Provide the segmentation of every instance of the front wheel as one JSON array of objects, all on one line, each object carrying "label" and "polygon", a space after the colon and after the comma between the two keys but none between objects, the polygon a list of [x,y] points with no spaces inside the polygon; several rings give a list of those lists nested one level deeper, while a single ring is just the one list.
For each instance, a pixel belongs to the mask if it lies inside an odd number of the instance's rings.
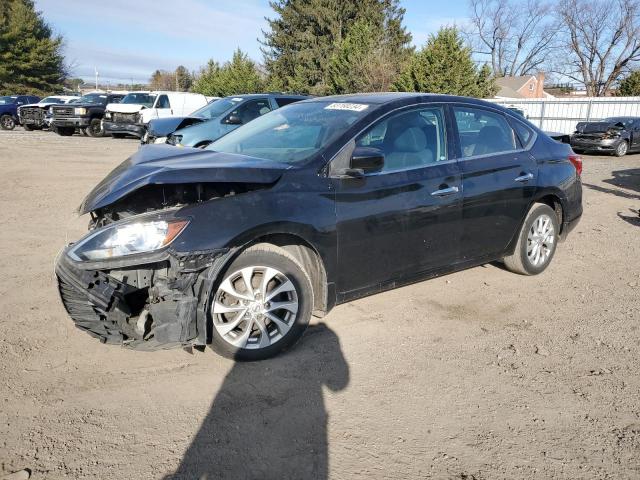
[{"label": "front wheel", "polygon": [[4,130],[12,130],[15,128],[16,124],[15,119],[10,115],[4,115],[0,117],[0,127]]},{"label": "front wheel", "polygon": [[303,334],[307,327],[311,316],[313,301],[313,292],[310,278],[298,261],[286,251],[270,244],[260,244],[248,249],[234,260],[221,277],[210,300],[210,318],[212,326],[212,349],[225,357],[243,361],[252,361],[266,359],[293,345]]},{"label": "front wheel", "polygon": [[528,214],[521,229],[515,249],[513,254],[504,258],[504,264],[511,272],[527,275],[535,275],[541,273],[547,268],[554,256],[557,244],[559,232],[559,223],[555,211],[547,205],[541,204],[535,204]]},{"label": "front wheel", "polygon": [[23,127],[25,131],[31,131],[35,130],[35,127],[32,125],[28,124],[24,124]]},{"label": "front wheel", "polygon": [[90,121],[89,125],[86,129],[87,134],[92,137],[104,137],[104,131],[102,125],[101,119],[95,118]]},{"label": "front wheel", "polygon": [[628,151],[628,145],[627,141],[623,140],[616,147],[614,154],[617,157],[622,157],[626,155]]}]

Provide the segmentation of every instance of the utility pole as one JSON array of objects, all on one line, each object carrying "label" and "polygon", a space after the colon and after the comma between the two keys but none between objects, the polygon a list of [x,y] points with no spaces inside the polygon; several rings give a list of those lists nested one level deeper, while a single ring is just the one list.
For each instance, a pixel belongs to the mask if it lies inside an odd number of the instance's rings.
[{"label": "utility pole", "polygon": [[98,89],[98,78],[99,74],[97,68],[98,67],[94,67],[95,73],[95,87],[97,91]]}]

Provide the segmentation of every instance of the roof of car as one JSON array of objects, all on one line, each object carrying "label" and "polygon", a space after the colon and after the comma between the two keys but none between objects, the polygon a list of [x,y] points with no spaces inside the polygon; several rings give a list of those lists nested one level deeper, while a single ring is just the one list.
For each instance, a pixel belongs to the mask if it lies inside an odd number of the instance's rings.
[{"label": "roof of car", "polygon": [[338,95],[313,98],[307,101],[312,102],[316,101],[327,102],[359,103],[374,104],[384,104],[402,100],[404,101],[413,99],[418,100],[437,100],[449,102],[462,101],[469,103],[474,103],[494,106],[496,105],[474,98],[440,94],[430,93],[402,92],[377,92],[373,93],[365,93]]},{"label": "roof of car", "polygon": [[302,98],[306,99],[313,98],[312,96],[303,94],[295,93],[268,92],[263,93],[242,94],[234,95],[230,95],[224,98],[244,98],[261,97],[270,96],[275,97],[298,98]]}]

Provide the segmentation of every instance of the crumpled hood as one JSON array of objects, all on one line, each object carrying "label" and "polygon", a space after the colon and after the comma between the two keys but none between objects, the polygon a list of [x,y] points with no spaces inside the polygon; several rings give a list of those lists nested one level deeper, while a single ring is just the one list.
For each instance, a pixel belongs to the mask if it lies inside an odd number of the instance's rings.
[{"label": "crumpled hood", "polygon": [[624,129],[624,125],[619,122],[579,122],[576,126],[576,130],[580,133],[605,133],[612,128],[616,128],[621,130]]},{"label": "crumpled hood", "polygon": [[148,128],[149,134],[158,137],[165,137],[179,129],[183,128],[190,125],[203,122],[204,119],[197,117],[168,117],[166,118],[154,119],[149,122]]},{"label": "crumpled hood", "polygon": [[79,208],[80,215],[84,214],[109,205],[146,185],[157,184],[212,183],[218,182],[245,183],[275,183],[290,165],[236,154],[230,154],[190,148],[181,148],[165,145],[145,145],[136,153],[117,167],[94,188],[83,201]]},{"label": "crumpled hood", "polygon": [[148,107],[140,104],[127,104],[111,103],[106,106],[106,110],[111,112],[124,113],[136,113]]}]

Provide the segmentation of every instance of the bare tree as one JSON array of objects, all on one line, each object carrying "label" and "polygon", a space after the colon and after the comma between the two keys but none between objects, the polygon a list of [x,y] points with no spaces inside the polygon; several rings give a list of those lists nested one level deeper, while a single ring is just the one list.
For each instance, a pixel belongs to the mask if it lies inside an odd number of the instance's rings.
[{"label": "bare tree", "polygon": [[542,1],[530,0],[469,0],[470,22],[466,30],[467,35],[471,40],[476,53],[489,56],[492,69],[496,76],[531,74],[541,70],[555,46],[558,24],[551,15],[552,10],[549,4]]},{"label": "bare tree", "polygon": [[563,40],[567,62],[563,68],[559,68],[558,72],[584,85],[589,96],[604,96],[618,79],[636,62],[640,60],[640,0],[561,0],[557,8],[557,13],[563,25]]}]

